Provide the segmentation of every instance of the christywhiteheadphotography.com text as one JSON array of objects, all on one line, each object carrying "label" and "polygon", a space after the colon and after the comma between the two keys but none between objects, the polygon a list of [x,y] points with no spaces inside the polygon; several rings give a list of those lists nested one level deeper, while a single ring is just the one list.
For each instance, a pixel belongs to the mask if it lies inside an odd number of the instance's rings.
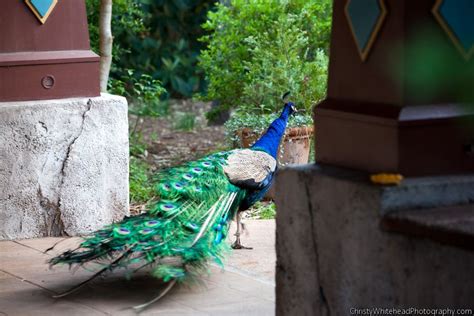
[{"label": "christywhiteheadphotography.com text", "polygon": [[350,315],[369,315],[367,316],[378,315],[382,316],[389,315],[440,315],[444,316],[465,315],[474,315],[473,309],[459,308],[416,308],[412,307],[406,308],[387,308],[374,307],[370,308],[350,308]]}]

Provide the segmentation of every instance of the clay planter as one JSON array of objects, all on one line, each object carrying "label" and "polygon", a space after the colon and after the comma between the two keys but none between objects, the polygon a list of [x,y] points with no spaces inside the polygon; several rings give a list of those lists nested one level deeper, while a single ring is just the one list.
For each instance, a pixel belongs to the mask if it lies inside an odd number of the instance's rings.
[{"label": "clay planter", "polygon": [[[279,166],[284,166],[290,164],[304,164],[308,163],[309,157],[311,138],[313,134],[313,127],[307,126],[299,127],[289,128],[286,132],[281,144],[280,143],[278,162]],[[245,128],[237,132],[242,147],[247,148],[251,146],[261,135],[256,133],[249,128]]]},{"label": "clay planter", "polygon": [[[305,126],[303,127],[296,127],[287,129],[284,138],[281,143],[279,149],[278,165],[283,166],[291,164],[304,164],[308,163],[310,150],[311,140],[313,133],[313,126]],[[262,135],[256,133],[249,128],[244,128],[237,132],[240,142],[241,147],[248,148]],[[266,200],[273,200],[274,194],[274,190],[272,186],[265,197]]]}]

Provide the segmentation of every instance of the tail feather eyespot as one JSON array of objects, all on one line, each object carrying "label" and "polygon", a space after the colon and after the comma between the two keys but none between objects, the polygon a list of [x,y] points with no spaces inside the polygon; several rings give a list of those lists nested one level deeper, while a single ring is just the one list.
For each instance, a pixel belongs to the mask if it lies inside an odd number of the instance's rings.
[{"label": "tail feather eyespot", "polygon": [[131,233],[130,229],[123,227],[118,226],[114,228],[113,231],[117,234],[122,236],[126,236],[130,234]]},{"label": "tail feather eyespot", "polygon": [[151,220],[146,222],[145,221],[145,226],[149,228],[153,228],[158,226],[162,223],[160,221],[156,220]]}]

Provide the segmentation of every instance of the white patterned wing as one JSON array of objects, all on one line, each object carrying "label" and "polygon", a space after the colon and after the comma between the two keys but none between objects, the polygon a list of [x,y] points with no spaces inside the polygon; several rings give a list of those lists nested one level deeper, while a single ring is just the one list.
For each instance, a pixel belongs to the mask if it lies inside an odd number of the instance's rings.
[{"label": "white patterned wing", "polygon": [[264,181],[269,175],[275,171],[277,163],[275,159],[266,152],[249,149],[242,149],[240,150],[235,150],[232,154],[228,156],[226,163],[223,167],[225,173],[231,183],[238,186],[255,187]]}]

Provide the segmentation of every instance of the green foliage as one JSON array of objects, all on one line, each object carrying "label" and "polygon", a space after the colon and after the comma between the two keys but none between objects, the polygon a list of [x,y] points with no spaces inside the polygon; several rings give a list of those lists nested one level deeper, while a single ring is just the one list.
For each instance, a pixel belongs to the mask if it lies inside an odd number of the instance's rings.
[{"label": "green foliage", "polygon": [[162,87],[160,81],[153,79],[150,75],[143,74],[138,78],[134,77],[134,70],[127,70],[126,75],[120,79],[110,80],[109,83],[109,91],[116,94],[122,95],[127,97],[129,101],[129,112],[139,116],[160,116],[168,114],[168,105],[167,101],[161,100],[160,96],[167,91]]},{"label": "green foliage", "polygon": [[219,4],[216,11],[208,13],[208,20],[202,27],[211,33],[200,39],[209,46],[202,53],[200,63],[205,72],[209,83],[208,93],[204,98],[208,100],[220,100],[222,108],[241,108],[254,114],[273,113],[281,109],[280,96],[287,91],[292,91],[292,101],[309,111],[311,107],[325,96],[327,76],[327,56],[329,37],[331,4],[330,0],[314,0],[310,1],[296,0],[264,0],[260,1],[232,0],[229,6]]},{"label": "green foliage", "polygon": [[[148,30],[143,21],[147,16],[142,7],[141,0],[113,0],[113,6],[112,31],[114,36],[113,49],[113,59],[110,76],[108,84],[108,90],[112,93],[126,96],[129,100],[131,113],[139,115],[159,115],[163,113],[160,97],[167,91],[161,86],[161,82],[144,73],[138,74],[127,65],[126,61],[131,52],[127,41],[131,38],[135,38],[143,36]],[[99,29],[100,7],[100,0],[87,0],[88,17],[91,42],[91,47],[95,52],[99,53]]]},{"label": "green foliage", "polygon": [[130,156],[129,179],[130,201],[133,204],[139,204],[148,202],[153,196],[153,188],[150,171],[150,167],[146,161],[142,159],[146,155],[147,146],[141,133],[137,132],[130,134]]},{"label": "green foliage", "polygon": [[190,112],[179,112],[175,114],[175,119],[174,128],[178,130],[188,131],[192,131],[194,129],[195,125],[196,117],[194,113]]},{"label": "green foliage", "polygon": [[143,134],[139,132],[133,132],[133,130],[130,134],[129,138],[130,144],[130,156],[133,156],[138,158],[144,156],[147,149],[147,145],[144,140],[143,138]]},{"label": "green foliage", "polygon": [[251,218],[256,219],[274,219],[276,215],[276,205],[272,202],[257,202],[249,211],[250,215],[251,213]]},{"label": "green foliage", "polygon": [[149,172],[149,165],[143,161],[131,155],[130,160],[130,174],[129,179],[130,201],[132,204],[137,203],[145,203],[149,201],[153,196],[153,188]]},{"label": "green foliage", "polygon": [[[140,0],[113,0],[113,7],[112,30],[114,38],[113,49],[113,58],[112,77],[122,77],[127,71],[126,66],[120,61],[130,53],[126,40],[130,37],[140,36],[147,31],[144,21],[146,15],[142,8]],[[86,0],[89,26],[89,30],[91,42],[91,48],[97,53],[99,53],[99,30],[100,4],[101,0]]]},{"label": "green foliage", "polygon": [[[129,31],[120,33],[116,40],[124,47],[128,47],[131,53],[122,55],[118,64],[122,67],[135,69],[137,75],[148,74],[162,82],[172,97],[191,96],[194,92],[205,90],[205,83],[202,72],[196,67],[198,55],[203,46],[197,39],[205,33],[200,25],[205,22],[208,10],[213,6],[215,0],[126,0],[140,8],[141,14],[141,22],[147,27],[137,32]],[[134,11],[132,7],[132,16]]]}]

